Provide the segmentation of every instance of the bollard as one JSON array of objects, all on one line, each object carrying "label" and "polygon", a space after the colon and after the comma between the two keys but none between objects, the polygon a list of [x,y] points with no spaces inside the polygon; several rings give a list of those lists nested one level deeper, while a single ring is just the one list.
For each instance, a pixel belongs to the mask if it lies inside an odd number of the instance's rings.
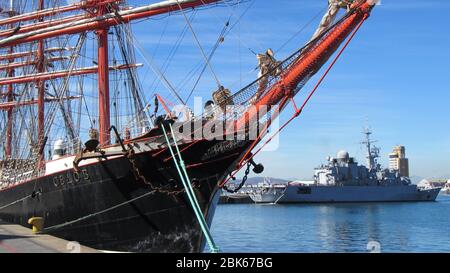
[{"label": "bollard", "polygon": [[28,224],[32,225],[32,229],[33,233],[37,233],[42,231],[43,230],[44,222],[44,218],[42,217],[33,217],[28,220]]}]

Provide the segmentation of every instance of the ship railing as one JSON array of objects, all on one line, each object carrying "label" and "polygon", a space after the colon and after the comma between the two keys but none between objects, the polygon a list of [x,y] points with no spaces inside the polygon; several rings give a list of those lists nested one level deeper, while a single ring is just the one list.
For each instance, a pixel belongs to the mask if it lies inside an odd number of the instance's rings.
[{"label": "ship railing", "polygon": [[73,139],[69,144],[68,142],[67,148],[67,152],[71,154],[77,154],[81,151],[82,147],[82,143],[80,138],[75,138],[77,139]]},{"label": "ship railing", "polygon": [[134,115],[129,117],[130,118],[128,122],[124,125],[117,128],[122,139],[130,138],[131,139],[139,137],[143,135],[148,132],[152,128],[151,124],[153,124],[153,122],[144,116],[147,116],[145,115],[141,115],[143,116],[139,119]]},{"label": "ship railing", "polygon": [[4,161],[1,175],[0,180],[0,187],[5,188],[16,185],[42,175],[45,173],[45,167],[40,168],[36,168],[37,164],[37,158],[33,157],[32,159],[12,159]]},{"label": "ship railing", "polygon": [[[77,154],[81,151],[82,147],[82,140],[78,137],[69,141],[65,140],[62,148],[65,150],[65,154]],[[55,141],[57,141],[61,139],[62,138],[57,137],[50,142],[50,145],[53,147]],[[51,160],[51,158],[48,158],[48,160]],[[37,155],[38,154],[34,155],[37,156]]]}]

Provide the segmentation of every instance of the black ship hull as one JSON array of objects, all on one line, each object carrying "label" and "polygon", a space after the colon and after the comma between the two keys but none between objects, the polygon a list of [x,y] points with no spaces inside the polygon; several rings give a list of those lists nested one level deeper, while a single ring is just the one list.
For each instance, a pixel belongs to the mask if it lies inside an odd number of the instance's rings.
[{"label": "black ship hull", "polygon": [[[163,150],[156,152],[144,152],[133,156],[134,165],[126,156],[105,160],[99,160],[95,163],[83,166],[76,173],[73,168],[65,171],[37,178],[0,191],[0,207],[10,204],[31,194],[36,193],[31,197],[0,210],[0,218],[6,221],[29,227],[28,219],[33,216],[43,217],[50,234],[91,247],[104,250],[135,252],[202,252],[205,242],[200,227],[185,193],[175,194],[183,187],[168,150]],[[207,222],[211,224],[218,198],[218,182],[230,173],[249,145],[248,141],[241,142],[237,145],[232,143],[224,145],[225,141],[202,141],[186,146],[183,155],[191,181],[195,184],[195,192]],[[128,203],[131,199],[147,194],[144,198]],[[172,192],[152,191],[156,187]],[[54,230],[50,227],[62,225]],[[100,213],[115,206],[119,207]]]}]

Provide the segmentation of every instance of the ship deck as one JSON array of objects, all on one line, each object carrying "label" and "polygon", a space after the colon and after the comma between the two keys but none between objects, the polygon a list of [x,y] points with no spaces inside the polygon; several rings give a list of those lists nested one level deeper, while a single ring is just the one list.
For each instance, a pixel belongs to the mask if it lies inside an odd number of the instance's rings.
[{"label": "ship deck", "polygon": [[100,251],[80,245],[75,242],[71,242],[49,235],[39,235],[33,234],[31,229],[26,228],[22,226],[5,222],[0,219],[0,253],[75,253],[99,253]]}]

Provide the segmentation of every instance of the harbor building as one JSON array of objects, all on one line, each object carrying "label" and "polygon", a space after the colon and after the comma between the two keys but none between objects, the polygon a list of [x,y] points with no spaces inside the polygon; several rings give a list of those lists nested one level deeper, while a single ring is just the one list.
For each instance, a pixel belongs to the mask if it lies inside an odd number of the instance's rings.
[{"label": "harbor building", "polygon": [[409,163],[407,157],[406,159],[405,147],[403,146],[395,146],[393,150],[389,155],[389,169],[395,171],[399,171],[400,175],[405,177],[409,177]]}]

